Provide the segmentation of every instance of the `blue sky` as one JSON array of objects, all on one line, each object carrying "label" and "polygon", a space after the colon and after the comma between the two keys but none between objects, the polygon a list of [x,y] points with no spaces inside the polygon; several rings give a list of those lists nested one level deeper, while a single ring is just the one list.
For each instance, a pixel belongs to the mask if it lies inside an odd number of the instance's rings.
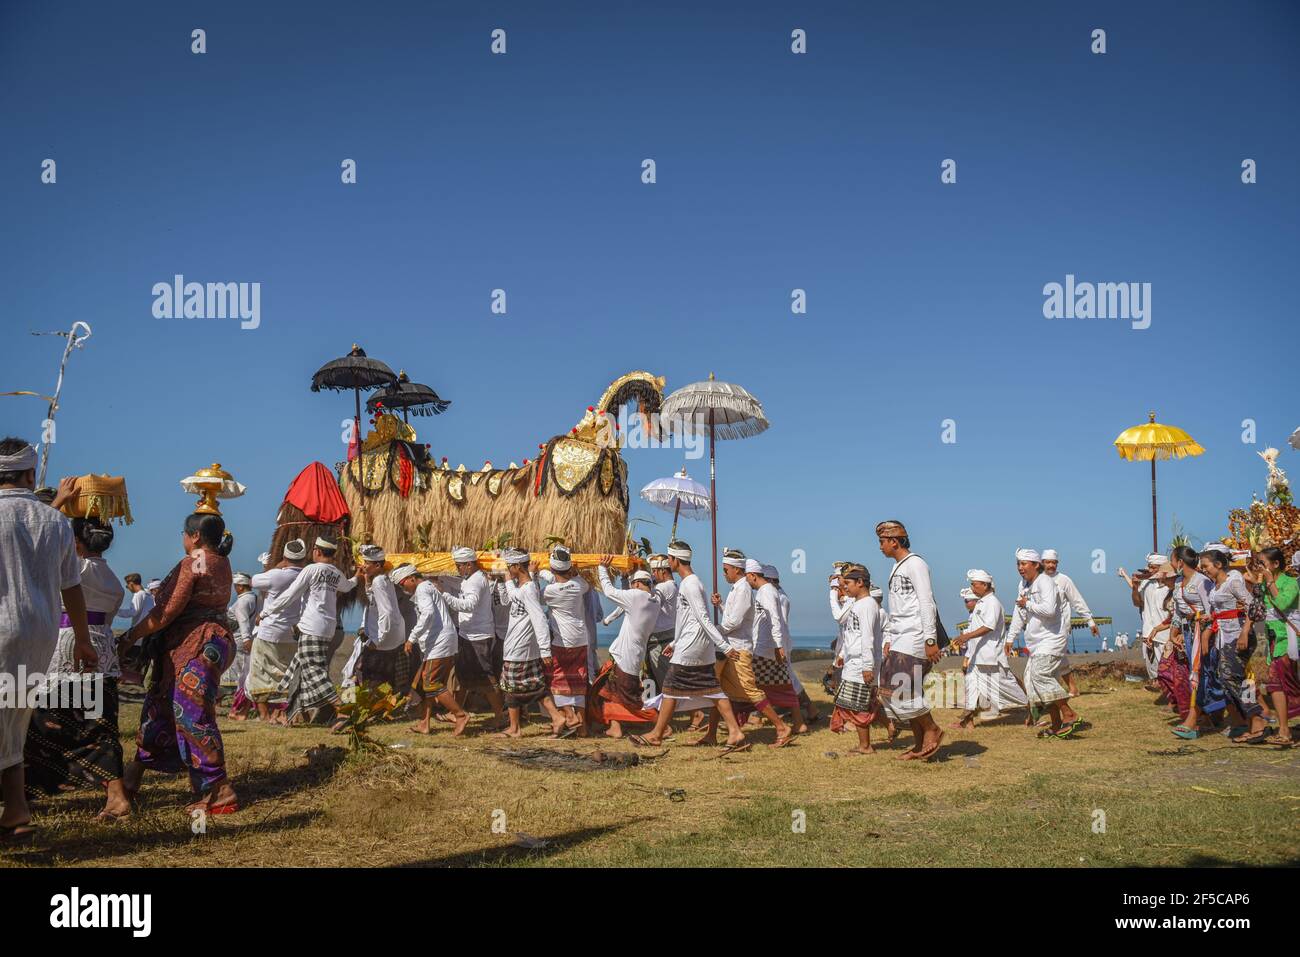
[{"label": "blue sky", "polygon": [[[0,2],[0,276],[5,292],[0,389],[52,390],[59,342],[27,334],[88,320],[95,336],[71,361],[51,475],[104,471],[127,475],[137,516],[109,555],[117,570],[162,575],[179,556],[179,526],[191,503],[176,480],[218,459],[251,490],[225,508],[243,569],[265,548],[287,482],[312,459],[334,463],[350,397],[307,391],[312,371],[356,342],[455,402],[448,414],[416,423],[423,439],[454,462],[523,460],[543,438],[568,428],[614,376],[638,367],[666,376],[671,390],[713,372],[756,393],[774,424],[761,437],[719,444],[719,539],[788,569],[793,549],[808,553],[808,574],[784,576],[799,634],[828,634],[824,580],[833,559],[864,559],[877,579],[888,573],[871,530],[881,518],[901,518],[934,570],[946,622],[965,617],[957,596],[966,567],[984,566],[1010,591],[1016,545],[1056,546],[1096,612],[1128,615],[1127,591],[1112,573],[1137,566],[1150,543],[1149,471],[1114,454],[1112,439],[1151,410],[1194,434],[1208,454],[1161,469],[1162,540],[1175,515],[1198,540],[1219,537],[1229,508],[1264,490],[1263,447],[1283,447],[1283,467],[1300,468],[1285,440],[1298,423],[1282,351],[1294,348],[1300,13],[1294,4],[707,4],[45,4]],[[153,318],[151,287],[179,272],[191,280],[261,282],[261,325]],[[1152,283],[1152,324],[1043,318],[1043,286],[1070,273],[1085,281]],[[32,399],[0,399],[0,431],[36,437],[44,408]],[[633,487],[680,467],[680,451],[629,451]],[[683,534],[707,552],[707,526],[684,522]],[[508,315],[489,313],[492,289],[507,290]],[[490,55],[490,31],[507,30],[507,55]],[[794,27],[808,31],[808,54],[789,52]],[[1107,575],[1087,573],[1095,548],[1107,551]],[[957,184],[940,184],[940,161],[957,160]],[[793,288],[807,290],[807,315],[790,314]],[[344,158],[357,160],[358,184],[339,183]],[[1242,159],[1257,160],[1258,184],[1241,184]],[[207,30],[207,54],[189,52],[194,27]],[[1107,30],[1107,54],[1090,53],[1090,32]],[[57,160],[57,184],[40,183],[43,159]],[[658,183],[640,182],[642,159],[656,160]],[[1241,442],[1245,418],[1256,420],[1258,445]],[[942,420],[956,420],[956,443],[941,443]]]}]

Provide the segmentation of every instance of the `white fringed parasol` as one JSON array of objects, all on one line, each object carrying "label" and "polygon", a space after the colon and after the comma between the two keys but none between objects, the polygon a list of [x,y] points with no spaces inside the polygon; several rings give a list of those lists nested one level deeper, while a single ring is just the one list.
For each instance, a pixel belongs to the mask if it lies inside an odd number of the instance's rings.
[{"label": "white fringed parasol", "polygon": [[713,572],[713,592],[717,592],[718,574],[717,559],[715,443],[717,439],[740,439],[754,436],[766,430],[770,424],[758,399],[739,385],[716,381],[712,373],[707,381],[690,384],[672,393],[664,402],[660,410],[661,430],[678,434],[708,435],[710,448],[710,480],[709,495]]},{"label": "white fringed parasol", "polygon": [[644,487],[640,494],[643,499],[665,510],[673,510],[674,516],[670,540],[675,539],[678,519],[681,515],[702,522],[711,511],[709,490],[689,477],[684,468],[674,476],[654,480]]}]

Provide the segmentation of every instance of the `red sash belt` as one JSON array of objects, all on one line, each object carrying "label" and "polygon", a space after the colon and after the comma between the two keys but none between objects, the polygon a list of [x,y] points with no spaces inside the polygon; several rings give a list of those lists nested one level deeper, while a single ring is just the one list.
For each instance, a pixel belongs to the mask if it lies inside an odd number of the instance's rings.
[{"label": "red sash belt", "polygon": [[1234,609],[1215,612],[1211,616],[1214,622],[1211,627],[1211,633],[1217,633],[1219,630],[1219,621],[1224,620],[1236,619],[1242,616],[1242,611],[1239,609]]}]

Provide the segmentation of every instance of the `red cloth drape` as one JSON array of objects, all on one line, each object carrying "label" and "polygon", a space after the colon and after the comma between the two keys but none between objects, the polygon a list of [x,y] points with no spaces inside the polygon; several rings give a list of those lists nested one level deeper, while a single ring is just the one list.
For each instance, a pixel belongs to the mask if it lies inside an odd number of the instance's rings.
[{"label": "red cloth drape", "polygon": [[299,509],[312,521],[328,524],[336,524],[349,515],[349,510],[331,470],[320,462],[313,462],[301,471],[291,484],[283,500]]}]

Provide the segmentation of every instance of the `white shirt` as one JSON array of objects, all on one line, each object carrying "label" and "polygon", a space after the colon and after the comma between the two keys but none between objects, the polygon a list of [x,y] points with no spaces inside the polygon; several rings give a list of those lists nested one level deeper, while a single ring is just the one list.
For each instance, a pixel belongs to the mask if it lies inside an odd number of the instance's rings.
[{"label": "white shirt", "polygon": [[733,650],[753,652],[754,648],[754,609],[753,590],[743,576],[734,582],[724,604],[719,628]]},{"label": "white shirt", "polygon": [[[0,489],[0,672],[14,676],[21,665],[31,674],[42,673],[51,659],[58,638],[62,613],[61,590],[80,584],[80,560],[76,554],[71,522],[59,512],[40,502],[29,489]],[[0,752],[0,762],[12,756]],[[0,749],[7,743],[0,740]]]},{"label": "white shirt", "polygon": [[132,628],[145,618],[154,607],[155,603],[152,595],[142,587],[139,591],[131,592],[129,597],[116,613],[114,617],[130,619]]},{"label": "white shirt", "polygon": [[301,600],[302,606],[299,628],[302,632],[318,637],[332,637],[337,626],[337,594],[349,592],[356,586],[356,578],[345,579],[337,567],[330,563],[317,562],[308,565],[282,593],[266,605],[266,613],[277,614]]},{"label": "white shirt", "polygon": [[989,632],[968,642],[965,647],[966,655],[974,665],[994,666],[1006,662],[1005,646],[1003,635],[1005,629],[1004,608],[994,592],[989,592],[978,600],[970,616],[968,627],[972,630],[980,628],[990,628]]},{"label": "white shirt", "polygon": [[591,640],[586,623],[586,596],[591,587],[580,577],[575,576],[566,582],[553,581],[542,588],[542,597],[552,614],[556,629],[556,644],[565,648],[587,647]]},{"label": "white shirt", "polygon": [[301,598],[297,601],[288,603],[275,612],[271,610],[275,600],[289,587],[302,571],[297,565],[267,570],[252,576],[252,588],[263,594],[263,609],[256,636],[260,640],[276,643],[295,642],[293,630],[298,623],[302,610],[303,602]]},{"label": "white shirt", "polygon": [[713,665],[716,659],[715,650],[725,653],[730,647],[726,640],[710,620],[703,585],[700,579],[693,572],[681,580],[677,593],[677,601],[672,648],[671,663],[686,666]]},{"label": "white shirt", "polygon": [[258,606],[258,597],[255,591],[250,590],[237,595],[229,610],[229,614],[236,623],[236,630],[235,639],[240,643],[252,641]]},{"label": "white shirt", "polygon": [[843,660],[843,679],[865,684],[863,672],[876,672],[875,649],[882,638],[883,624],[878,603],[868,595],[857,599],[850,599],[840,619],[843,630],[843,636],[838,654]]},{"label": "white shirt", "polygon": [[653,632],[662,608],[662,598],[657,591],[643,591],[636,588],[618,589],[614,586],[606,569],[601,565],[599,572],[602,593],[624,612],[620,631],[610,646],[610,656],[621,671],[631,675],[640,675],[649,637]]},{"label": "white shirt", "polygon": [[771,659],[775,658],[775,648],[787,649],[788,642],[784,620],[776,587],[770,582],[766,582],[754,592],[753,629],[753,652],[755,656]]},{"label": "white shirt", "polygon": [[1061,626],[1062,604],[1053,580],[1044,573],[1039,573],[1031,584],[1026,584],[1022,578],[1019,594],[1027,597],[1028,601],[1022,612],[1026,615],[1025,642],[1031,655],[1043,654],[1064,655],[1066,651],[1068,632],[1063,635]]},{"label": "white shirt", "polygon": [[661,597],[662,610],[654,628],[654,632],[676,631],[678,586],[677,582],[671,578],[667,581],[655,583],[654,588]]},{"label": "white shirt", "polygon": [[[1152,579],[1148,579],[1139,583],[1138,592],[1141,603],[1141,625],[1144,638],[1163,623],[1167,613],[1164,608],[1164,600],[1172,593],[1169,587]],[[1155,644],[1162,647],[1168,639],[1167,629],[1155,637]]]},{"label": "white shirt", "polygon": [[910,554],[894,566],[888,582],[889,606],[884,642],[890,645],[891,650],[920,658],[925,656],[926,640],[936,638],[937,607],[934,600],[929,565],[917,554]]},{"label": "white shirt", "polygon": [[507,601],[509,618],[503,645],[503,661],[524,662],[551,657],[549,628],[537,582],[531,580],[519,586],[512,580],[504,583],[504,590]]},{"label": "white shirt", "polygon": [[408,640],[419,646],[424,661],[455,656],[458,650],[458,638],[454,614],[449,607],[445,596],[430,581],[422,581],[417,587],[413,596],[418,615],[416,623]]},{"label": "white shirt", "polygon": [[1068,618],[1073,614],[1085,619],[1090,627],[1095,626],[1094,618],[1087,604],[1073,580],[1065,573],[1059,571],[1051,576],[1059,592],[1066,603],[1067,628],[1069,624]]},{"label": "white shirt", "polygon": [[836,622],[838,627],[836,640],[832,649],[834,655],[838,657],[844,641],[846,625],[845,617],[855,600],[846,595],[841,597],[833,587],[829,593],[829,598],[832,617]]},{"label": "white shirt", "polygon": [[444,595],[447,605],[457,615],[460,637],[470,640],[486,640],[494,637],[496,632],[490,583],[486,575],[480,568],[461,582],[459,595]]},{"label": "white shirt", "polygon": [[389,651],[401,647],[406,639],[406,631],[396,595],[396,587],[385,573],[375,577],[367,587],[367,602],[362,625],[367,637],[367,645],[380,651]]}]

